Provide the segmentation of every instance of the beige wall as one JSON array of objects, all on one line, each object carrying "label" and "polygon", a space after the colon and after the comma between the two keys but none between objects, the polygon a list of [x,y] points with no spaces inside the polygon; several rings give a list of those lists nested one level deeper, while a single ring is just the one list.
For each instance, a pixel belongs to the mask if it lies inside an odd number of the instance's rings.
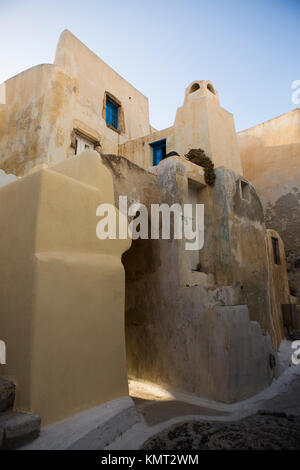
[{"label": "beige wall", "polygon": [[201,261],[202,272],[191,272],[191,264],[181,240],[134,240],[130,249],[122,257],[126,275],[126,345],[129,377],[161,385],[170,390],[177,390],[217,400],[229,402],[243,399],[261,390],[270,383],[275,373],[269,366],[269,354],[272,350],[269,337],[262,335],[261,327],[270,333],[268,318],[268,264],[262,208],[254,189],[251,202],[241,201],[238,182],[240,177],[233,172],[222,169],[217,169],[217,183],[213,189],[204,185],[203,169],[178,157],[170,157],[159,163],[157,175],[149,172],[119,156],[106,155],[101,157],[113,175],[116,201],[119,195],[128,195],[128,205],[138,201],[146,205],[149,211],[152,203],[169,204],[186,202],[189,182],[197,183],[199,190],[199,202],[205,203],[206,224],[211,229],[205,232],[205,244]]},{"label": "beige wall", "polygon": [[153,165],[153,150],[150,144],[163,139],[166,139],[166,153],[174,150],[174,129],[175,128],[171,127],[166,129],[152,133],[141,138],[132,140],[125,143],[126,144],[119,145],[118,155],[126,157],[129,160],[145,169],[151,168]]},{"label": "beige wall", "polygon": [[266,224],[268,228],[276,230],[280,235],[284,243],[288,259],[289,278],[294,289],[297,289],[300,297],[300,189],[299,185],[300,177],[300,108],[246,130],[239,133],[238,138],[245,177],[250,180],[255,187],[262,201],[264,207]]},{"label": "beige wall", "polygon": [[[283,323],[282,304],[291,304],[289,290],[285,256],[284,245],[278,233],[273,230],[266,230],[266,239],[268,252],[269,266],[269,288],[270,290],[271,328],[274,345],[278,348],[281,342],[286,335],[286,332]],[[275,264],[273,251],[272,238],[278,239],[279,257],[279,264]]]},{"label": "beige wall", "polygon": [[[183,156],[192,148],[202,148],[213,161],[216,167],[221,166],[233,169],[241,174],[242,170],[232,114],[220,107],[217,94],[210,81],[195,81],[186,89],[184,105],[178,109],[173,127],[159,131],[154,131],[149,122],[148,99],[120,76],[90,50],[69,31],[65,30],[59,38],[54,63],[34,67],[12,78],[0,86],[0,166],[3,170],[24,176],[33,166],[43,162],[54,164],[66,159],[75,154],[76,142],[75,133],[78,132],[95,143],[103,153],[122,155],[146,169],[152,166],[152,150],[149,144],[163,138],[167,138],[167,152],[174,151]],[[113,96],[120,105],[119,112],[119,130],[117,131],[108,126],[105,119],[105,106],[107,93]],[[190,92],[196,84],[199,89]]]},{"label": "beige wall", "polygon": [[75,152],[70,147],[73,109],[75,109],[77,92],[76,81],[68,76],[58,67],[51,64],[43,64],[29,69],[8,80],[3,86],[5,98],[5,110],[0,121],[0,164],[2,169],[8,172],[12,172],[17,175],[24,175],[33,167],[41,163],[52,164],[63,160]]},{"label": "beige wall", "polygon": [[[18,175],[22,175],[33,166],[43,161],[47,160],[48,138],[43,139],[42,121],[45,103],[47,101],[48,87],[51,86],[51,81],[53,74],[53,65],[41,65],[25,71],[10,79],[2,85],[2,99],[5,104],[0,105],[0,167],[7,172],[12,172]],[[50,112],[48,127],[51,126],[52,117]]]},{"label": "beige wall", "polygon": [[[73,111],[72,118],[78,121],[79,128],[81,122],[101,135],[101,144],[104,153],[117,153],[118,144],[150,133],[148,98],[131,85],[90,50],[69,31],[65,30],[61,35],[58,43],[54,63],[62,68],[66,74],[76,80],[77,94],[76,107]],[[104,95],[105,92],[109,92],[121,102],[124,114],[124,132],[119,133],[107,127],[104,117],[102,116]]]},{"label": "beige wall", "polygon": [[1,368],[1,374],[17,383],[16,407],[21,410],[32,411],[41,415],[44,425],[59,420],[76,412],[128,394],[125,349],[124,318],[124,269],[121,262],[121,254],[130,247],[130,240],[99,240],[96,236],[96,209],[99,203],[114,203],[112,178],[96,152],[88,151],[57,166],[36,171],[17,181],[0,188],[0,219],[5,229],[0,232],[0,288],[1,308],[0,315],[1,337],[7,344],[7,364]]},{"label": "beige wall", "polygon": [[[205,81],[199,81],[192,84],[186,89],[184,105],[177,110],[174,126],[175,144],[174,149],[181,155],[185,155],[192,148],[202,148],[214,163],[215,167],[223,166],[232,169],[242,175],[242,169],[234,124],[233,115],[222,108],[219,104],[217,93],[214,89],[214,93],[208,90],[207,86],[212,86],[211,82]],[[192,91],[195,83],[198,83],[199,87],[196,91]]]},{"label": "beige wall", "polygon": [[[265,231],[263,209],[256,191],[248,182],[233,171],[220,168],[216,171],[217,179],[211,195],[212,201],[211,225],[206,228],[214,244],[214,271],[217,284],[234,286],[240,303],[248,305],[250,319],[259,323],[264,333],[270,332],[270,313],[268,287],[268,259],[265,238]],[[242,181],[246,184],[247,194],[243,194],[241,188]],[[205,249],[202,254],[205,255]]]},{"label": "beige wall", "polygon": [[[77,130],[100,145],[104,153],[117,153],[119,144],[150,133],[148,99],[114,71],[67,30],[61,34],[57,47],[54,64],[39,65],[23,72],[12,78],[0,86],[0,166],[3,170],[24,176],[33,166],[43,162],[51,164],[60,162],[73,155],[75,151],[73,130]],[[104,105],[106,91],[117,99],[121,106],[119,122],[124,121],[120,133],[106,125]]]},{"label": "beige wall", "polygon": [[[119,146],[119,155],[124,156],[130,160],[144,168],[148,168],[153,165],[152,150],[149,144],[161,139],[166,139],[166,152],[175,151],[182,156],[186,155],[190,149],[196,148],[200,148],[204,150],[207,156],[211,158],[216,168],[221,166],[232,169],[242,175],[242,167],[239,152],[234,122],[232,114],[222,108],[219,104],[217,93],[209,81],[195,81],[186,89],[184,105],[177,109],[174,126],[125,143]],[[195,91],[191,92],[196,83],[200,87]],[[210,86],[213,92],[206,87]]]}]

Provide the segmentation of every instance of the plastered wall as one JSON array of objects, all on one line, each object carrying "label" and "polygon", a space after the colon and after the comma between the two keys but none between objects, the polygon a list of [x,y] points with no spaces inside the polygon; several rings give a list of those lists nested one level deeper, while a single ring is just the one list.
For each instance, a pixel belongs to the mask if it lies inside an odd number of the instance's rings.
[{"label": "plastered wall", "polygon": [[[228,174],[229,182],[224,183],[224,169],[217,173],[221,183],[214,190],[206,189],[203,178],[203,169],[192,164],[187,165],[178,157],[170,157],[159,164],[157,176],[146,171],[124,158],[107,154],[102,159],[113,175],[116,201],[119,195],[127,195],[129,205],[133,202],[142,202],[149,210],[152,203],[162,203],[185,202],[187,195],[189,178],[199,182],[199,202],[204,202],[200,193],[208,191],[208,200],[213,200],[212,191],[218,192],[219,203],[225,198],[226,213],[233,225],[227,232],[222,230],[221,220],[214,221],[213,231],[218,231],[216,237],[212,234],[213,244],[209,247],[205,246],[205,251],[210,250],[209,262],[202,264],[205,271],[187,275],[187,261],[181,240],[134,240],[131,248],[122,257],[126,275],[126,304],[125,311],[127,360],[129,377],[161,385],[170,390],[177,390],[226,402],[237,401],[248,397],[267,387],[276,373],[269,365],[269,353],[274,354],[269,334],[263,335],[261,326],[265,320],[265,313],[260,306],[268,289],[267,254],[263,228],[250,218],[239,221],[238,215],[232,214],[232,201],[237,175]],[[234,275],[237,261],[230,257],[227,263],[222,258],[222,241],[228,248],[228,254],[231,248],[238,250],[235,236],[239,230],[244,238],[239,260],[240,265],[239,278],[243,279],[245,295],[241,294],[240,285]],[[254,255],[245,247],[254,243],[262,243],[255,255],[263,255],[265,259],[254,262]],[[213,217],[208,204],[205,209],[209,217]],[[216,279],[219,270],[223,273],[223,279]],[[245,306],[248,300],[252,311]],[[255,277],[255,269],[260,275]],[[220,217],[223,208],[220,204]]]},{"label": "plastered wall", "polygon": [[300,189],[299,185],[300,177],[300,110],[296,109],[287,113],[239,133],[238,138],[244,173],[246,178],[252,182],[258,193],[264,207],[266,226],[277,231],[280,235],[284,243],[287,256],[290,285],[294,295],[300,296]]},{"label": "plastered wall", "polygon": [[50,169],[38,170],[17,181],[0,188],[0,265],[0,324],[1,338],[7,344],[7,364],[1,368],[1,374],[17,384],[16,409],[38,413],[42,418],[43,425],[59,420],[85,409],[128,394],[125,348],[124,317],[125,291],[125,275],[120,255],[130,247],[130,240],[99,240],[96,236],[96,208],[101,202],[114,204],[113,184],[110,173],[101,162],[99,155],[93,151],[88,151]]},{"label": "plastered wall", "polygon": [[[43,162],[52,165],[68,158],[75,153],[74,131],[79,132],[90,139],[105,153],[118,152],[118,145],[130,139],[138,138],[150,133],[148,99],[113,70],[66,29],[61,35],[57,46],[54,64],[42,64],[27,70],[8,80],[0,86],[0,166],[3,170],[22,176],[36,165]],[[106,102],[106,93],[112,95],[120,105],[119,112],[120,130],[114,130],[106,124],[105,106]]]},{"label": "plastered wall", "polygon": [[[212,86],[211,82],[205,81],[197,81],[192,84],[186,89],[185,98],[183,106],[179,107],[175,117],[174,126],[124,143],[119,146],[118,154],[125,157],[146,169],[153,165],[153,153],[150,144],[161,139],[166,139],[166,153],[173,151],[182,156],[186,155],[191,149],[203,149],[208,157],[213,161],[216,168],[221,166],[232,169],[240,174],[243,174],[234,122],[233,115],[220,106],[217,94],[215,89],[213,93],[206,86]],[[199,87],[194,91],[190,91],[196,83]]]}]

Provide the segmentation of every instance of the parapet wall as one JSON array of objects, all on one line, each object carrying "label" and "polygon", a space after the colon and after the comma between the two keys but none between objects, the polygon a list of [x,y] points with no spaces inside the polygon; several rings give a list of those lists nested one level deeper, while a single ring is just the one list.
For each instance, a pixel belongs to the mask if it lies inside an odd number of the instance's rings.
[{"label": "parapet wall", "polygon": [[15,382],[17,386],[16,405],[18,409],[38,413],[42,418],[43,425],[62,419],[79,411],[128,394],[125,349],[124,316],[125,288],[124,269],[121,262],[121,254],[130,247],[130,240],[99,240],[96,236],[96,208],[101,203],[114,203],[112,177],[102,163],[98,154],[93,151],[87,151],[60,165],[36,171],[19,180],[0,188],[0,225],[6,228],[0,232],[0,321],[1,339],[5,341],[7,348],[7,364],[1,367],[1,374]]}]

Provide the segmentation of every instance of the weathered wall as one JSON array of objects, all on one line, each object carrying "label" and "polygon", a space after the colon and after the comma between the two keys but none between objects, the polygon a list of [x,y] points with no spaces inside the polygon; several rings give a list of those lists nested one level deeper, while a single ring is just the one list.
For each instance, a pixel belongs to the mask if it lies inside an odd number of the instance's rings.
[{"label": "weathered wall", "polygon": [[[99,143],[104,152],[118,152],[118,145],[128,140],[143,136],[150,133],[148,99],[121,77],[77,39],[73,34],[66,30],[61,35],[58,43],[54,65],[50,64],[39,65],[21,73],[0,85],[0,169],[23,176],[34,166],[40,163],[55,164],[75,154],[74,130],[80,132],[94,142]],[[106,91],[110,93],[120,102],[121,108],[119,119],[123,122],[121,131],[114,130],[106,124],[104,104]]]},{"label": "weathered wall", "polygon": [[58,420],[79,411],[128,394],[125,351],[124,316],[124,290],[125,286],[124,269],[121,263],[121,254],[130,247],[130,240],[99,240],[96,236],[96,207],[102,202],[114,204],[112,178],[96,152],[88,151],[79,156],[49,169],[38,170],[17,181],[0,188],[0,265],[0,325],[1,337],[7,344],[7,364],[1,367],[1,374],[17,383],[16,405],[18,409],[35,412],[41,415],[44,424]]},{"label": "weathered wall", "polygon": [[[286,335],[286,332],[283,323],[282,304],[290,304],[290,296],[287,273],[284,245],[278,233],[273,230],[267,230],[266,235],[266,239],[268,252],[269,268],[269,278],[270,300],[270,307],[271,313],[270,318],[272,335],[274,339],[275,346],[278,347]],[[272,237],[278,240],[279,257],[280,259],[278,264],[275,264],[274,259],[274,255],[272,243]]]},{"label": "weathered wall", "polygon": [[[199,272],[191,272],[190,252],[179,248],[179,259],[180,281],[182,286],[204,283],[203,285],[233,286],[237,302],[248,305],[251,320],[255,320],[259,322],[264,332],[270,331],[270,324],[268,270],[268,256],[265,238],[265,232],[263,208],[256,192],[252,185],[232,170],[221,168],[216,169],[216,181],[214,187],[205,186],[204,179],[197,181],[196,172],[200,173],[202,169],[193,164],[189,164],[191,168],[187,168],[187,163],[179,157],[163,160],[159,166],[158,175],[160,187],[169,190],[173,197],[174,201],[182,203],[190,202],[188,198],[188,189],[191,183],[197,190],[197,202],[205,205],[204,216],[205,227],[204,234],[204,246],[199,255]],[[194,173],[190,170],[194,167]]]},{"label": "weathered wall", "polygon": [[[237,173],[242,174],[242,169],[236,135],[234,122],[232,114],[222,108],[219,103],[216,91],[212,88],[214,92],[209,91],[207,87],[212,86],[211,82],[205,81],[198,81],[190,85],[186,90],[184,105],[177,110],[174,126],[174,133],[175,137],[174,148],[180,155],[185,155],[191,148],[202,148],[214,163],[215,167],[223,166],[235,170]],[[198,89],[192,91],[195,83],[199,85]]]},{"label": "weathered wall", "polygon": [[[217,178],[213,193],[213,211],[213,227],[215,239],[215,277],[217,284],[232,285],[237,289],[240,303],[248,305],[251,320],[259,321],[264,333],[270,331],[269,316],[268,281],[268,260],[265,239],[265,232],[263,210],[261,203],[254,188],[245,180],[231,170],[216,169]],[[247,193],[243,196],[241,188],[241,180],[246,184],[245,189]]]},{"label": "weathered wall", "polygon": [[[184,156],[191,148],[200,148],[204,150],[206,154],[214,163],[215,167],[222,166],[233,169],[240,174],[242,174],[242,168],[233,118],[232,114],[220,107],[216,91],[212,88],[214,93],[207,88],[207,86],[212,86],[211,82],[205,81],[198,81],[189,86],[186,90],[184,104],[183,106],[177,109],[174,126],[119,145],[119,155],[124,156],[135,163],[147,169],[153,165],[152,149],[149,144],[162,139],[166,139],[166,153],[176,151],[179,155]],[[192,87],[199,84],[199,88],[191,92]]]},{"label": "weathered wall", "polygon": [[69,151],[70,139],[70,133],[68,128],[71,117],[76,95],[76,82],[66,75],[57,67],[50,64],[45,64],[34,67],[21,73],[2,84],[3,91],[2,98],[5,102],[5,111],[0,120],[0,166],[4,170],[21,176],[25,174],[33,167],[41,163],[47,163],[52,164],[58,161],[65,159]]},{"label": "weathered wall", "polygon": [[[181,241],[173,240],[138,240],[133,241],[131,249],[122,256],[126,274],[126,341],[128,372],[130,377],[162,385],[168,389],[174,389],[222,401],[229,402],[243,399],[265,388],[273,378],[275,372],[269,368],[269,354],[272,350],[269,338],[262,335],[259,323],[249,321],[247,306],[240,306],[241,298],[237,288],[227,285],[212,285],[208,288],[205,273],[200,273],[196,282],[190,282],[189,278],[183,286],[184,271],[180,267],[185,255],[182,251]],[[179,165],[177,157],[171,157],[160,163],[157,176],[146,171],[123,158],[107,155],[102,159],[113,174],[116,201],[119,195],[127,195],[129,204],[133,202],[141,202],[150,209],[151,203],[185,201],[188,184],[184,179],[196,178],[196,174],[185,173],[185,163]],[[210,271],[218,271],[218,264],[211,258]],[[203,180],[203,170],[193,165],[199,173],[199,182]],[[200,192],[208,190],[201,183]],[[244,284],[250,279],[245,275]],[[248,222],[244,221],[245,233]],[[247,227],[251,230],[251,219]],[[249,252],[245,252],[244,263]],[[261,299],[257,297],[257,307]],[[264,282],[260,288],[264,291]]]},{"label": "weathered wall", "polygon": [[15,175],[11,174],[7,174],[2,170],[0,170],[0,187],[10,183],[16,180],[18,178]]},{"label": "weathered wall", "polygon": [[[73,127],[81,129],[81,125],[90,130],[91,138],[95,133],[95,139],[100,133],[103,152],[107,153],[111,152],[117,153],[118,145],[130,139],[138,138],[150,133],[148,99],[140,92],[130,84],[91,51],[69,31],[65,30],[61,35],[58,43],[54,63],[62,68],[65,73],[77,81],[77,93],[76,108],[72,110]],[[105,114],[103,117],[103,104],[105,92],[109,92],[120,101],[124,116],[124,128],[122,132],[117,132],[106,125]]]},{"label": "weathered wall", "polygon": [[300,296],[300,189],[299,185],[300,177],[300,108],[246,130],[239,133],[238,138],[243,168],[245,176],[255,187],[261,199],[265,212],[266,227],[278,231],[284,243],[288,261],[289,277],[293,292]]},{"label": "weathered wall", "polygon": [[147,169],[153,166],[153,151],[150,145],[152,143],[166,138],[166,153],[174,151],[174,129],[175,128],[171,127],[160,131],[156,131],[141,138],[132,140],[120,145],[119,146],[118,154],[124,157],[143,168]]},{"label": "weathered wall", "polygon": [[[183,156],[192,148],[202,148],[212,160],[216,167],[223,166],[242,173],[233,116],[220,106],[216,92],[209,81],[197,81],[186,89],[184,105],[178,109],[173,127],[159,131],[154,131],[149,122],[148,99],[114,71],[91,51],[69,31],[65,30],[60,36],[53,65],[49,64],[36,66],[12,78],[0,86],[0,167],[5,170],[22,176],[39,163],[55,164],[74,155],[76,146],[76,133],[87,138],[104,153],[111,153],[123,155],[144,168],[152,167],[152,150],[149,144],[163,138],[167,139],[167,152],[174,151]],[[106,123],[106,94],[112,95],[119,104],[119,130],[114,129]],[[190,90],[195,86],[199,87],[194,91]]]}]

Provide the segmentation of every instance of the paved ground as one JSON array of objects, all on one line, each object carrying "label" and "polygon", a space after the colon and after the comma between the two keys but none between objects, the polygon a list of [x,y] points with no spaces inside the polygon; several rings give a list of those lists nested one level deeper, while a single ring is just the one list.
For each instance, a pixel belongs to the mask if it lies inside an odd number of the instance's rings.
[{"label": "paved ground", "polygon": [[145,450],[259,450],[300,450],[300,417],[275,416],[258,414],[235,422],[198,422],[194,421],[173,425],[147,441],[141,448]]},{"label": "paved ground", "polygon": [[[222,417],[228,417],[231,413],[228,411],[215,409],[210,407],[200,406],[177,400],[171,400],[157,401],[149,399],[143,399],[132,396],[138,410],[143,417],[147,425],[153,426],[176,417],[191,415]],[[257,401],[253,413],[259,410],[264,410],[270,412],[281,412],[290,415],[300,415],[300,374],[295,374],[284,389],[276,395],[270,398],[263,397]]]},{"label": "paved ground", "polygon": [[136,450],[140,448],[155,449],[282,449],[300,449],[300,365],[291,365],[291,342],[285,341],[280,347],[280,367],[281,375],[266,389],[242,402],[228,404],[217,402],[201,397],[187,395],[177,391],[167,390],[154,384],[130,381],[129,385],[131,397],[125,397],[82,412],[58,423],[43,427],[40,438],[25,448],[38,449],[48,449],[73,448],[79,440],[81,448],[116,450]]},{"label": "paved ground", "polygon": [[220,411],[176,400],[162,401],[145,400],[133,397],[137,409],[142,415],[145,421],[148,426],[153,426],[179,416],[195,415],[204,416],[226,416],[230,414],[225,411]]},{"label": "paved ground", "polygon": [[218,403],[207,399],[188,396],[178,393],[157,388],[151,385],[143,384],[138,382],[130,384],[131,397],[134,401],[140,417],[139,422],[105,448],[113,450],[156,449],[166,450],[185,449],[295,449],[300,450],[300,366],[291,365],[291,342],[284,342],[281,355],[282,373],[278,379],[273,381],[272,385],[257,395],[242,402],[231,404]]},{"label": "paved ground", "polygon": [[[295,450],[300,450],[300,375],[296,374],[291,380],[288,386],[275,396],[271,398],[265,398],[257,401],[257,407],[254,415],[234,422],[224,421],[231,414],[228,412],[215,410],[178,401],[167,401],[157,402],[146,400],[135,399],[136,406],[149,427],[176,417],[187,415],[202,416],[206,417],[206,421],[198,421],[194,418],[193,420],[174,424],[147,440],[141,449],[152,450],[195,450],[236,449],[261,450],[265,449],[278,450],[284,449]],[[207,421],[208,416],[214,416],[214,421]]]},{"label": "paved ground", "polygon": [[[260,408],[270,411],[275,412],[281,412],[285,413],[289,415],[295,415],[300,416],[300,375],[296,374],[289,383],[287,387],[279,393],[275,397],[258,402]],[[297,366],[298,369],[300,366]]]}]

